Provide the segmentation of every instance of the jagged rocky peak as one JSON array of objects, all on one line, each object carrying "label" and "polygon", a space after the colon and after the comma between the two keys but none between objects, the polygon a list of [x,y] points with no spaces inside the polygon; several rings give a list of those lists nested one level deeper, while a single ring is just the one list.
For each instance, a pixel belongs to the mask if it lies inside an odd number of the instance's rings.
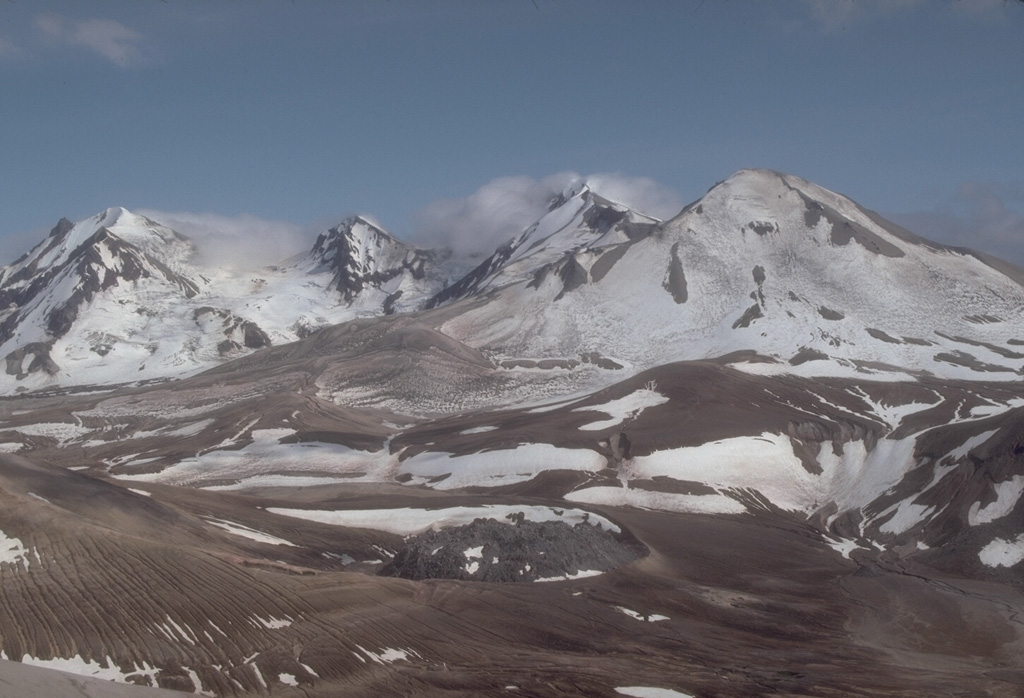
[{"label": "jagged rocky peak", "polygon": [[581,251],[609,247],[641,239],[651,234],[662,221],[600,195],[586,180],[577,180],[552,199],[546,214],[515,237],[498,247],[495,252],[462,278],[430,299],[427,307],[433,307],[488,290],[493,290],[535,277],[548,267]]},{"label": "jagged rocky peak", "polygon": [[408,277],[416,281],[424,280],[428,272],[428,266],[435,260],[436,252],[429,250],[422,250],[397,239],[378,225],[361,216],[353,216],[319,235],[310,254],[314,270],[330,270],[334,276],[331,286],[339,292],[347,302],[351,302],[367,287],[380,288],[399,277]]}]

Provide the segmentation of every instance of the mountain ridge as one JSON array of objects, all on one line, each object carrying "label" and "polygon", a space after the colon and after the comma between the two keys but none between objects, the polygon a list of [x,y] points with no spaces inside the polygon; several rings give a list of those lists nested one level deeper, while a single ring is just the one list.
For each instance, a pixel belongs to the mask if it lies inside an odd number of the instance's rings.
[{"label": "mountain ridge", "polygon": [[[30,254],[0,270],[0,298],[7,307],[0,319],[0,353],[9,359],[15,388],[105,381],[120,353],[144,379],[178,377],[268,345],[293,341],[326,326],[358,318],[436,309],[472,299],[488,301],[445,318],[444,332],[511,365],[541,361],[572,362],[593,355],[637,371],[661,362],[753,352],[774,362],[745,369],[831,375],[923,372],[960,378],[1015,379],[1024,368],[1017,330],[1024,270],[974,252],[933,243],[891,223],[849,199],[793,175],[748,168],[725,179],[669,220],[661,221],[601,196],[585,182],[576,182],[552,200],[546,213],[463,276],[456,278],[450,251],[421,249],[401,241],[365,217],[353,216],[320,234],[308,254],[291,263],[239,276],[193,265],[194,243],[176,232],[116,206],[75,225],[63,220]],[[78,339],[62,338],[100,311],[117,318],[112,329],[85,328]],[[44,318],[26,318],[27,300],[53,287]],[[206,308],[225,321],[220,326],[190,321]],[[624,327],[653,338],[642,346],[630,341]],[[151,319],[132,322],[116,305]],[[73,270],[64,267],[70,255],[84,255]],[[153,360],[127,346],[148,347]],[[884,283],[890,292],[877,298],[877,283]],[[18,356],[41,358],[23,366]]]}]

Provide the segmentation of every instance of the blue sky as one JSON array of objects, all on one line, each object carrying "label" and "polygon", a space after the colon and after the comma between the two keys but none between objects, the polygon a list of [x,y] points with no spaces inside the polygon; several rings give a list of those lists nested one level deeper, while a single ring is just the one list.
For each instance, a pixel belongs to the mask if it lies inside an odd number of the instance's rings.
[{"label": "blue sky", "polygon": [[10,261],[37,241],[62,215],[76,221],[116,204],[173,218],[184,232],[232,244],[245,237],[268,254],[301,251],[313,233],[351,213],[370,213],[397,236],[426,243],[443,239],[485,247],[531,216],[542,193],[574,176],[601,173],[606,186],[661,213],[699,197],[711,184],[746,166],[789,171],[841,192],[931,238],[987,250],[1024,264],[1024,4],[997,0],[448,0],[314,0],[62,2],[0,2],[0,261]]}]

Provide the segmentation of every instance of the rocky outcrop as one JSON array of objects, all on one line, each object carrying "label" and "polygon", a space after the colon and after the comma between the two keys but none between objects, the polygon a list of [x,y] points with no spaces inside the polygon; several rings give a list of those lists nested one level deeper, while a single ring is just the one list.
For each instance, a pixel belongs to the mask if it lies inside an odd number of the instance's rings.
[{"label": "rocky outcrop", "polygon": [[491,519],[478,519],[468,525],[427,532],[410,539],[380,574],[416,580],[431,579],[454,579],[495,582],[528,582],[577,576],[583,573],[604,572],[639,558],[644,552],[642,545],[625,539],[598,526],[583,522],[573,526],[561,521],[536,522],[523,520],[520,516],[512,525]]}]

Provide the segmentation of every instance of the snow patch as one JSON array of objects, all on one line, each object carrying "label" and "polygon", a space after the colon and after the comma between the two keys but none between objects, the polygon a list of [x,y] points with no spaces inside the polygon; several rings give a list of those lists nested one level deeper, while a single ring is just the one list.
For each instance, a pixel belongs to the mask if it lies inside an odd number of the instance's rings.
[{"label": "snow patch", "polygon": [[411,657],[421,658],[419,654],[414,650],[410,649],[392,648],[384,648],[376,652],[370,651],[359,645],[355,645],[370,659],[379,664],[389,664],[398,661],[411,661]]},{"label": "snow patch", "polygon": [[534,582],[552,582],[578,579],[596,576],[604,574],[604,571],[598,570],[581,570],[575,573],[562,575],[563,576],[535,578]]},{"label": "snow patch", "polygon": [[635,686],[618,687],[614,690],[619,694],[635,698],[694,698],[691,694],[685,693],[671,689],[653,687]]},{"label": "snow patch", "polygon": [[39,659],[26,654],[20,658],[21,663],[33,666],[55,670],[73,674],[122,683],[130,683],[126,677],[141,674],[150,678],[152,685],[156,685],[155,676],[157,669],[144,663],[141,668],[136,664],[131,671],[123,672],[108,655],[104,663],[98,661],[86,660],[79,655],[69,658]]},{"label": "snow patch", "polygon": [[1013,511],[1024,490],[1024,475],[1017,475],[1010,479],[995,484],[996,499],[982,508],[979,501],[972,504],[968,517],[969,525],[973,526],[992,522],[1009,514]]},{"label": "snow patch", "polygon": [[657,614],[643,614],[621,606],[615,606],[616,609],[625,614],[637,620],[649,622],[656,622],[670,619],[668,616]]},{"label": "snow patch", "polygon": [[52,438],[62,445],[89,434],[92,430],[75,424],[61,423],[38,423],[0,429],[0,433],[15,432],[25,435]]},{"label": "snow patch", "polygon": [[211,518],[207,518],[206,521],[212,525],[238,536],[247,538],[258,542],[276,545],[284,545],[293,547],[297,547],[294,543],[233,522]]},{"label": "snow patch", "polygon": [[417,509],[407,508],[364,510],[312,510],[277,508],[272,507],[266,510],[271,513],[314,521],[331,525],[378,530],[405,536],[421,534],[427,530],[435,530],[468,524],[477,518],[492,519],[499,522],[511,524],[521,513],[525,520],[540,522],[549,521],[562,521],[570,525],[586,522],[612,532],[619,532],[620,528],[600,515],[577,509],[559,509],[544,506],[484,505],[473,507],[468,506],[437,509]]},{"label": "snow patch", "polygon": [[792,444],[787,436],[765,432],[759,436],[744,436],[706,443],[702,445],[657,451],[649,455],[636,457],[624,471],[630,478],[648,478],[666,476],[685,481],[700,482],[715,488],[755,489],[780,508],[809,513],[818,507],[825,499],[826,490],[820,477],[808,472],[794,452]]},{"label": "snow patch", "polygon": [[489,451],[460,456],[442,452],[424,452],[408,458],[400,464],[399,474],[412,476],[409,484],[420,484],[443,490],[464,488],[474,486],[496,486],[528,481],[543,472],[555,469],[597,472],[605,467],[605,458],[595,451],[587,449],[566,449],[542,443],[521,444],[513,449]]},{"label": "snow patch", "polygon": [[480,426],[463,430],[457,433],[461,435],[470,435],[490,432],[500,429],[496,426]]},{"label": "snow patch", "polygon": [[747,512],[747,508],[737,501],[720,493],[705,495],[690,495],[649,491],[622,487],[598,486],[573,491],[563,496],[567,501],[586,504],[618,506],[630,506],[653,510],[708,514],[739,514]]},{"label": "snow patch", "polygon": [[23,564],[27,570],[29,563],[28,556],[31,549],[24,545],[22,541],[15,537],[10,537],[0,530],[0,563],[9,563],[17,566]]},{"label": "snow patch", "polygon": [[254,616],[254,619],[265,628],[270,629],[279,629],[291,626],[292,624],[292,620],[287,618],[283,619],[279,619],[272,616],[266,619],[259,616]]},{"label": "snow patch", "polygon": [[825,543],[834,550],[838,552],[846,559],[851,559],[851,553],[855,550],[870,550],[860,545],[855,540],[835,537],[824,534],[822,536]]},{"label": "snow patch", "polygon": [[1024,560],[1024,532],[1012,540],[996,538],[979,551],[979,558],[982,563],[990,567],[1011,567]]},{"label": "snow patch", "polygon": [[946,458],[950,458],[957,460],[964,458],[975,448],[983,444],[999,431],[997,430],[990,430],[969,438],[960,446],[947,454]]},{"label": "snow patch", "polygon": [[669,402],[669,398],[654,390],[645,388],[634,392],[626,396],[598,405],[591,405],[575,408],[573,412],[602,412],[608,415],[608,419],[593,422],[580,426],[579,430],[592,431],[601,430],[619,425],[628,419],[634,419],[647,408],[652,407]]}]

